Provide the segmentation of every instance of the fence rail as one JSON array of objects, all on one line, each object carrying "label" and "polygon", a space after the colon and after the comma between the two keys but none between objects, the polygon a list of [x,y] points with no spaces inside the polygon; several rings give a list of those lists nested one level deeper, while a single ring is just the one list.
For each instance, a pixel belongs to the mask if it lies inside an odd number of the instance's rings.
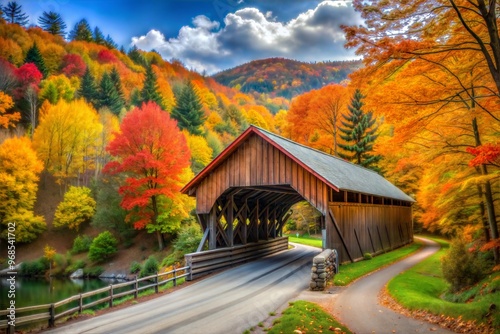
[{"label": "fence rail", "polygon": [[[76,295],[70,297],[55,303],[17,308],[15,310],[15,325],[27,324],[47,320],[49,327],[54,326],[56,320],[66,316],[77,312],[81,314],[83,310],[90,308],[103,303],[108,303],[109,307],[113,307],[113,302],[118,298],[133,294],[136,299],[139,292],[146,289],[151,288],[155,288],[155,293],[159,293],[159,286],[172,281],[175,287],[178,279],[190,276],[190,267],[186,266],[181,268],[175,268],[170,271],[149,276],[118,284],[111,284],[106,287]],[[15,327],[9,325],[7,316],[12,310],[0,310],[0,329],[7,329],[7,334],[15,333]],[[74,301],[78,301],[78,306],[57,313],[57,309]],[[91,302],[85,302],[86,298],[98,295],[107,292],[107,296]],[[118,293],[114,291],[128,286],[134,286],[130,290]],[[153,283],[143,286],[139,286],[139,282],[152,281]],[[22,315],[34,311],[44,311],[36,314]],[[162,278],[171,274],[173,277]]]},{"label": "fence rail", "polygon": [[260,241],[257,243],[250,243],[246,245],[241,245],[205,251],[203,252],[186,254],[185,256],[186,264],[190,266],[190,275],[187,276],[186,280],[191,280],[195,278],[223,268],[248,261],[284,250],[288,249],[288,237],[281,237],[264,241]]}]

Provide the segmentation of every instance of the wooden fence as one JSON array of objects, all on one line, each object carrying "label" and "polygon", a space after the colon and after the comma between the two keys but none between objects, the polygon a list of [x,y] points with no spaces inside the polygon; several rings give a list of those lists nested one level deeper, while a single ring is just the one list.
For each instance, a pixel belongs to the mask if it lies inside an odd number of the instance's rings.
[{"label": "wooden fence", "polygon": [[[139,292],[150,288],[154,288],[156,293],[158,293],[160,285],[172,282],[175,287],[177,284],[177,280],[190,275],[190,269],[188,265],[186,267],[179,268],[163,273],[153,275],[134,280],[116,284],[110,284],[109,286],[92,291],[73,296],[55,303],[18,308],[15,309],[15,324],[16,326],[44,321],[48,321],[49,327],[53,327],[57,319],[73,314],[77,312],[81,314],[83,310],[108,302],[109,307],[113,307],[113,302],[118,298],[133,294],[136,299]],[[10,325],[7,317],[11,310],[0,310],[0,318],[7,318],[6,320],[0,320],[0,329],[7,329],[8,334],[15,332],[15,327]],[[74,301],[78,301],[78,306],[59,312],[58,313],[57,309]],[[94,301],[86,302],[86,298],[106,293],[106,296]],[[123,292],[115,293],[115,290],[122,288],[132,286],[132,289]],[[142,286],[138,283],[148,281],[152,283]],[[35,314],[23,315],[30,312],[41,311]],[[166,275],[167,279],[161,280]],[[172,277],[167,276],[172,275]]]}]

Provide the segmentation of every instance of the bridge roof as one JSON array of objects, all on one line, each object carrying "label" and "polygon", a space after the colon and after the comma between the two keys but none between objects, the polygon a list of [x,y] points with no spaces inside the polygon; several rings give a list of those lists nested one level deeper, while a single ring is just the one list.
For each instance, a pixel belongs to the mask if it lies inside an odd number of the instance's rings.
[{"label": "bridge roof", "polygon": [[252,125],[207,166],[181,190],[184,193],[192,194],[196,188],[198,184],[216,168],[248,138],[253,134],[259,136],[278,149],[290,158],[331,187],[336,190],[342,190],[378,196],[410,202],[415,202],[413,199],[376,172],[351,163],[339,158],[311,148],[274,134],[263,129]]}]

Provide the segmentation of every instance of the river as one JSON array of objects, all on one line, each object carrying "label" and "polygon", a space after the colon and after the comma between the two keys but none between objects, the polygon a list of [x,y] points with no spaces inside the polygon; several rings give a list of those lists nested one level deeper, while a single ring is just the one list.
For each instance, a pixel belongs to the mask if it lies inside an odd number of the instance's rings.
[{"label": "river", "polygon": [[[16,277],[15,282],[15,299],[17,308],[28,306],[53,303],[78,294],[107,286],[113,283],[117,283],[117,281],[106,281],[99,279],[80,279],[58,278],[44,279],[46,278],[36,278]],[[7,281],[8,277],[0,277],[0,309],[5,309],[9,306],[10,299],[8,296],[11,283]]]}]

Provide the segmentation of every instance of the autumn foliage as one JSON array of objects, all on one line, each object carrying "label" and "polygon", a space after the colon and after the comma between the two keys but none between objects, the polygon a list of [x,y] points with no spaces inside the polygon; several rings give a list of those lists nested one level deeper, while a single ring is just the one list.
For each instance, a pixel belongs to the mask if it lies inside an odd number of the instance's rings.
[{"label": "autumn foliage", "polygon": [[180,179],[183,170],[189,166],[190,153],[184,136],[177,127],[177,122],[169,117],[168,113],[160,109],[158,105],[151,102],[134,109],[125,116],[120,126],[120,132],[115,134],[115,138],[109,143],[107,150],[114,159],[106,165],[105,171],[111,174],[123,174],[127,176],[125,183],[119,189],[122,199],[121,206],[129,211],[128,220],[133,221],[135,228],[141,229],[150,224],[156,224],[160,211],[159,204],[162,197],[173,198],[181,186]]}]

